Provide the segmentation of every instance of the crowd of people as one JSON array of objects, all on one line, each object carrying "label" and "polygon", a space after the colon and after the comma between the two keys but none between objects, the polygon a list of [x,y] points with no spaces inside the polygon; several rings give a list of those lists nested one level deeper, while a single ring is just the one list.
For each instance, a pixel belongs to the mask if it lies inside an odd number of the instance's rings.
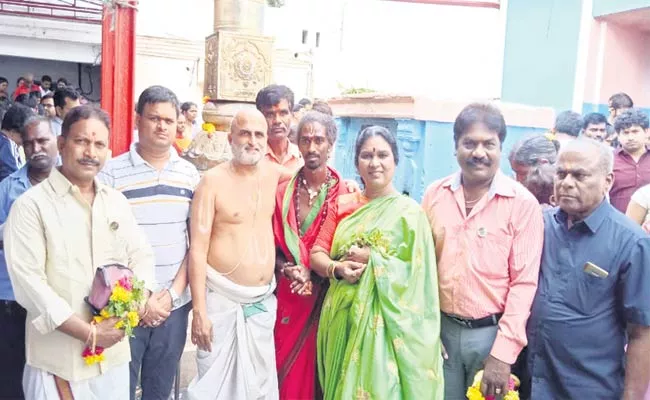
[{"label": "crowd of people", "polygon": [[[105,112],[91,105],[68,105],[64,87],[54,105],[60,120],[60,135],[51,120],[21,105],[13,105],[3,117],[0,147],[17,167],[0,178],[0,261],[1,335],[0,398],[55,399],[135,399],[138,385],[143,399],[168,399],[185,342],[191,313],[190,339],[197,347],[197,373],[186,393],[191,400],[228,399],[510,399],[518,386],[520,399],[644,399],[650,380],[650,236],[641,228],[650,217],[650,170],[647,166],[648,115],[613,96],[611,117],[559,113],[553,132],[525,137],[514,146],[509,158],[515,178],[500,171],[501,150],[507,136],[506,120],[494,105],[473,102],[460,111],[452,127],[458,171],[429,185],[420,204],[395,189],[392,181],[401,156],[395,133],[381,126],[364,127],[355,138],[354,160],[362,185],[343,179],[329,163],[337,138],[337,126],[326,102],[295,101],[287,86],[271,85],[258,92],[255,109],[243,109],[234,115],[228,136],[233,158],[199,175],[195,167],[178,155],[178,135],[194,124],[197,104],[180,104],[173,91],[158,85],[141,92],[134,112],[138,138],[127,153],[109,159],[110,120]],[[133,337],[126,338],[117,318],[94,318],[87,301],[98,267],[114,264],[126,266],[143,282],[145,293]],[[81,354],[95,345],[105,350],[99,363],[86,363]]]}]

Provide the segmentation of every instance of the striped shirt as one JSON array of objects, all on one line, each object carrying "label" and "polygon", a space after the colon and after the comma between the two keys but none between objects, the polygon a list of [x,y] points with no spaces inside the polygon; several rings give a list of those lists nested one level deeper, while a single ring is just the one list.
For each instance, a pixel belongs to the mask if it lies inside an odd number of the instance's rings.
[{"label": "striped shirt", "polygon": [[[170,147],[170,160],[162,170],[158,171],[141,157],[136,150],[137,143],[131,145],[130,151],[108,161],[97,177],[104,183],[123,193],[130,203],[137,221],[144,231],[154,251],[156,262],[155,268],[156,290],[163,290],[170,287],[188,251],[188,223],[190,212],[190,205],[194,190],[200,179],[199,173],[192,164],[178,156],[174,149]],[[189,288],[186,289],[181,295],[181,305],[187,304],[190,300]]]},{"label": "striped shirt", "polygon": [[482,197],[467,216],[460,172],[433,183],[426,190],[422,204],[431,222],[437,257],[441,311],[461,318],[478,319],[491,315],[503,313],[491,355],[511,365],[526,343],[526,324],[536,290],[542,249],[544,228],[541,208],[534,196],[521,185],[498,171],[486,196]]}]

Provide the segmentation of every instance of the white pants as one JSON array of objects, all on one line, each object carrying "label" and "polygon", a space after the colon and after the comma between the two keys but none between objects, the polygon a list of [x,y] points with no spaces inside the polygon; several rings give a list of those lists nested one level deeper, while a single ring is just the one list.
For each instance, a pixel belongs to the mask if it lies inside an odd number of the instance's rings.
[{"label": "white pants", "polygon": [[212,268],[208,267],[208,291],[206,299],[208,317],[213,325],[212,352],[197,351],[198,376],[188,386],[188,396],[190,400],[278,400],[278,389],[273,332],[277,309],[277,301],[272,292],[275,287],[275,281],[264,287],[246,287],[238,285],[213,272]]},{"label": "white pants", "polygon": [[[129,400],[129,363],[125,364],[111,368],[105,373],[96,377],[76,382],[69,382],[73,395],[76,400]],[[23,388],[26,400],[60,400],[53,375],[49,372],[26,365],[24,370],[23,379]]]}]

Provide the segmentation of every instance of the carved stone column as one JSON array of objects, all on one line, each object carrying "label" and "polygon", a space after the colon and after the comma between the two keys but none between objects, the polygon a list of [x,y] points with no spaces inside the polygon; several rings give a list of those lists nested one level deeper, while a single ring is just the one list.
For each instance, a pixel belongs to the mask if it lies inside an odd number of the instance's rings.
[{"label": "carved stone column", "polygon": [[203,110],[203,120],[213,126],[196,135],[185,157],[191,161],[202,171],[230,158],[230,150],[227,144],[227,135],[231,119],[238,110],[247,107],[254,107],[255,98],[259,90],[271,83],[272,71],[273,38],[262,36],[266,0],[214,0],[214,33],[206,38],[205,75],[204,94],[208,101]]}]

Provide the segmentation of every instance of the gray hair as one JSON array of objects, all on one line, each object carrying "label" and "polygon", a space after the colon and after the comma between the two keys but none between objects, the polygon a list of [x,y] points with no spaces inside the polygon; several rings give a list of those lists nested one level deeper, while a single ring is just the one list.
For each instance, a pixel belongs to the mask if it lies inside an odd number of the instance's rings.
[{"label": "gray hair", "polygon": [[580,137],[562,145],[560,155],[566,152],[577,152],[581,153],[587,150],[593,150],[598,153],[598,166],[600,170],[606,174],[609,174],[613,172],[614,164],[614,151],[610,146],[587,137]]},{"label": "gray hair", "polygon": [[509,161],[528,166],[534,166],[538,164],[540,160],[545,159],[551,164],[555,164],[557,158],[559,147],[559,142],[548,138],[544,135],[540,134],[534,134],[519,140],[513,147],[509,156]]},{"label": "gray hair", "polygon": [[23,140],[25,140],[28,131],[30,127],[43,123],[46,123],[48,127],[48,131],[54,136],[51,126],[50,120],[46,117],[38,115],[33,115],[28,118],[23,125],[20,130],[20,134]]},{"label": "gray hair", "polygon": [[309,111],[302,117],[299,123],[296,131],[298,140],[304,126],[314,123],[319,123],[325,128],[328,141],[332,145],[336,142],[338,130],[334,119],[332,116],[316,111]]}]

